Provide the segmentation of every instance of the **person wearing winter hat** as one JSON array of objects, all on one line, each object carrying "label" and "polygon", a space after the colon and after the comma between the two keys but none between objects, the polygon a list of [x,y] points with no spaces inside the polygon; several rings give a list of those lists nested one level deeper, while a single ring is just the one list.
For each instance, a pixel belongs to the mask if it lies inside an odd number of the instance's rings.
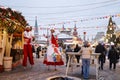
[{"label": "person wearing winter hat", "polygon": [[23,63],[22,64],[24,67],[25,70],[27,66],[27,56],[29,59],[29,61],[31,65],[31,69],[33,64],[34,66],[33,56],[32,51],[32,47],[31,42],[33,37],[30,31],[30,27],[28,26],[27,26],[24,32],[24,46],[23,53],[24,57],[23,58]]},{"label": "person wearing winter hat", "polygon": [[85,41],[83,44],[83,46],[80,51],[80,53],[82,57],[82,66],[83,70],[82,68],[83,72],[83,77],[86,79],[90,78],[89,77],[89,72],[90,64],[90,60],[92,52],[92,47],[91,49],[90,45],[88,41]]}]

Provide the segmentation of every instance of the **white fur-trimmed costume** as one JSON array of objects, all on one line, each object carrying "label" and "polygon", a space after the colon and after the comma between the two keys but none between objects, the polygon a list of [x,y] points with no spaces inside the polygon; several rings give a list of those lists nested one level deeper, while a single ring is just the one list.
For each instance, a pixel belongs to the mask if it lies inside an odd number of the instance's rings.
[{"label": "white fur-trimmed costume", "polygon": [[44,62],[43,63],[47,65],[64,65],[64,62],[63,62],[61,54],[58,47],[57,39],[53,34],[52,32],[51,36],[50,41],[49,47],[48,45],[47,51],[45,55]]}]

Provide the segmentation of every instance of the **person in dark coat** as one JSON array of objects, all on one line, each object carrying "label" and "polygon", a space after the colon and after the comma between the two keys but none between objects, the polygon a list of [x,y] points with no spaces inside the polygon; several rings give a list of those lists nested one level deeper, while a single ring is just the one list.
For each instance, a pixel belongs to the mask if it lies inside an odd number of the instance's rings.
[{"label": "person in dark coat", "polygon": [[32,47],[32,52],[35,53],[35,48],[33,44]]},{"label": "person in dark coat", "polygon": [[117,48],[118,58],[120,58],[120,46],[117,46]]},{"label": "person in dark coat", "polygon": [[67,53],[68,52],[72,52],[72,48],[71,50],[70,45],[68,45],[66,51],[65,50],[66,56],[66,68],[67,66],[67,65],[69,57]]},{"label": "person in dark coat", "polygon": [[117,50],[116,50],[114,45],[112,45],[110,50],[109,51],[108,55],[109,63],[109,69],[111,70],[113,64],[113,68],[115,71],[116,67],[116,64],[119,58],[119,56],[117,52]]},{"label": "person in dark coat", "polygon": [[[81,48],[82,47],[77,46],[79,45],[77,43],[75,49],[74,47],[74,52],[79,52]],[[76,59],[77,59],[77,63],[79,63],[80,57],[80,55],[75,55]],[[79,67],[79,65],[76,66]]]},{"label": "person in dark coat", "polygon": [[95,51],[95,53],[101,53],[101,54],[98,59],[100,65],[99,69],[103,70],[103,66],[105,62],[106,56],[105,57],[106,53],[106,50],[104,46],[100,43],[96,46]]},{"label": "person in dark coat", "polygon": [[39,52],[41,51],[41,46],[39,46],[38,48],[37,46],[36,57],[39,58],[40,58]]}]

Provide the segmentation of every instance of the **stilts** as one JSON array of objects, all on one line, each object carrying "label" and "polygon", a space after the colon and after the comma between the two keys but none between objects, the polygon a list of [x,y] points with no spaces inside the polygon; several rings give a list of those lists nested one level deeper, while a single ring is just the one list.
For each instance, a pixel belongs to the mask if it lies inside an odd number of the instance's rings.
[{"label": "stilts", "polygon": [[55,64],[55,71],[57,71],[56,66]]},{"label": "stilts", "polygon": [[48,72],[50,69],[48,65],[48,67]]}]

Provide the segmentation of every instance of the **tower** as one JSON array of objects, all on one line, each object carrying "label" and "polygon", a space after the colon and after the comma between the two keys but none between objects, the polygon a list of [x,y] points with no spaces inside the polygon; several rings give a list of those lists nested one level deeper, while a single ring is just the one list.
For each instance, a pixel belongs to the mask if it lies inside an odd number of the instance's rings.
[{"label": "tower", "polygon": [[77,29],[76,26],[76,22],[74,26],[73,36],[77,37],[78,35]]},{"label": "tower", "polygon": [[34,30],[35,42],[38,42],[39,36],[38,28],[37,19],[37,15],[35,18],[35,25]]},{"label": "tower", "polygon": [[73,42],[74,44],[78,44],[79,42],[78,34],[76,24],[76,22],[74,26],[73,37]]},{"label": "tower", "polygon": [[63,33],[69,35],[71,34],[71,29],[69,28],[65,28],[64,25],[63,23],[62,28],[60,31],[60,33]]}]

